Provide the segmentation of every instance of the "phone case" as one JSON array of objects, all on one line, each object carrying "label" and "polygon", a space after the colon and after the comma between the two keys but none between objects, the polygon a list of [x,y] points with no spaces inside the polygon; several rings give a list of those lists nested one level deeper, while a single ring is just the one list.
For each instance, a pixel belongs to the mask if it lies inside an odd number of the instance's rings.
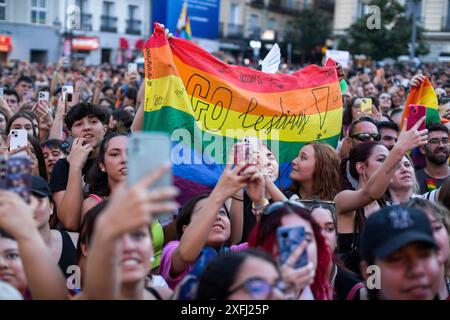
[{"label": "phone case", "polygon": [[10,151],[23,147],[28,145],[28,140],[27,131],[23,129],[12,129],[10,135]]},{"label": "phone case", "polygon": [[234,164],[250,164],[252,159],[253,147],[251,143],[245,142],[235,143],[234,154]]},{"label": "phone case", "polygon": [[2,155],[0,158],[0,189],[6,190],[17,193],[26,201],[29,202],[30,200],[31,176],[31,171],[30,162],[27,158],[23,157],[11,157],[7,159]]},{"label": "phone case", "polygon": [[60,144],[60,147],[68,153],[70,153],[71,148],[75,137],[69,136]]},{"label": "phone case", "polygon": [[[130,186],[134,185],[144,177],[166,163],[171,160],[171,143],[168,135],[157,133],[148,133],[141,132],[133,134],[128,145],[128,172],[127,181]],[[152,188],[172,185],[172,175],[170,171],[151,186]]]},{"label": "phone case", "polygon": [[[419,120],[423,117],[426,116],[426,107],[422,105],[418,105],[410,104],[408,107],[407,126],[407,130],[408,130],[416,124],[418,120]],[[426,121],[424,121],[417,130],[422,130],[426,128]]]},{"label": "phone case", "polygon": [[[277,238],[279,254],[280,263],[281,265],[285,263],[291,255],[305,239],[305,229],[301,225],[296,227],[279,227],[277,230]],[[306,249],[299,258],[294,265],[295,270],[296,269],[304,266],[308,263],[307,252]]]},{"label": "phone case", "polygon": [[38,100],[41,101],[47,101],[48,103],[49,99],[49,93],[44,91],[40,91],[42,92],[39,92],[39,95]]},{"label": "phone case", "polygon": [[370,98],[362,98],[361,101],[361,112],[363,113],[367,113],[367,112],[371,113],[372,111],[372,99]]},{"label": "phone case", "polygon": [[[62,89],[62,94],[63,100],[67,100],[68,102],[72,102],[68,100],[68,96],[69,94],[72,95],[73,93],[73,86],[63,86]],[[70,95],[70,100],[72,100],[71,97]]]}]

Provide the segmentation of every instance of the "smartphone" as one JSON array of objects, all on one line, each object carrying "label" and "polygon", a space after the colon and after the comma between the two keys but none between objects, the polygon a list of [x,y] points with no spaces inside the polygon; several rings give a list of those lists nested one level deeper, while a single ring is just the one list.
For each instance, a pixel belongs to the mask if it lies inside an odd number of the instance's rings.
[{"label": "smartphone", "polygon": [[[10,133],[10,145],[9,150],[12,151],[22,147],[24,147],[28,145],[28,134],[26,130],[24,129],[12,129]],[[19,155],[25,155],[27,154],[25,150],[18,153],[14,154],[14,156]]]},{"label": "smartphone", "polygon": [[361,113],[372,113],[372,99],[370,98],[362,98],[361,101]]},{"label": "smartphone", "polygon": [[235,144],[234,149],[234,164],[243,164],[248,165],[246,164],[251,164],[252,160],[253,150],[253,146],[251,143],[247,142],[240,142]]},{"label": "smartphone", "polygon": [[71,148],[75,137],[69,136],[60,144],[60,148],[62,148],[66,153],[70,153]]},{"label": "smartphone", "polygon": [[4,88],[2,87],[0,87],[0,99],[3,99],[4,93]]},{"label": "smartphone", "polygon": [[[410,104],[408,107],[407,126],[407,130],[408,130],[414,126],[422,117],[426,116],[426,107],[423,105],[419,105]],[[422,121],[424,122],[419,126],[418,130],[424,130],[426,127],[426,121]]]},{"label": "smartphone", "polygon": [[137,72],[137,64],[135,63],[129,63],[128,66],[128,73]]},{"label": "smartphone", "polygon": [[[296,226],[294,227],[279,227],[277,230],[277,240],[279,255],[279,260],[281,265],[285,263],[291,255],[305,239],[306,235],[304,227],[300,226]],[[294,265],[294,268],[297,269],[304,266],[308,264],[307,251],[305,250],[301,255]]]},{"label": "smartphone", "polygon": [[73,86],[63,86],[62,89],[62,98],[64,101],[71,102],[72,100],[73,90]]},{"label": "smartphone", "polygon": [[45,91],[40,91],[38,94],[38,101],[44,101],[49,102],[49,92]]},{"label": "smartphone", "polygon": [[25,157],[11,157],[7,159],[2,155],[0,157],[0,189],[6,190],[17,193],[27,202],[30,202],[31,188],[31,168],[29,159]]},{"label": "smartphone", "polygon": [[[158,168],[171,160],[171,142],[168,135],[160,133],[136,132],[129,140],[127,153],[128,153],[128,168],[127,180],[129,186],[133,186],[144,177]],[[172,185],[172,173],[169,171],[152,185],[151,188],[167,186]]]}]

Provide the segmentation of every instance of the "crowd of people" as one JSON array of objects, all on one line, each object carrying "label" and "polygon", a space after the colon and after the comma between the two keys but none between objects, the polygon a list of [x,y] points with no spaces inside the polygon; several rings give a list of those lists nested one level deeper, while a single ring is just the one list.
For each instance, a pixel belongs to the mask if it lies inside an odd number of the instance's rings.
[{"label": "crowd of people", "polygon": [[[350,85],[342,97],[344,107],[341,138],[337,149],[315,140],[304,145],[292,161],[291,186],[285,190],[277,187],[278,163],[269,148],[262,144],[257,152],[258,164],[227,164],[218,182],[210,192],[200,194],[182,204],[175,202],[179,192],[175,186],[149,188],[171,168],[169,164],[161,167],[131,186],[127,185],[127,145],[131,135],[142,127],[144,94],[141,66],[135,73],[122,66],[86,66],[76,61],[71,66],[32,64],[22,61],[2,68],[1,83],[4,95],[0,100],[0,131],[3,160],[25,151],[30,161],[31,182],[29,202],[5,188],[0,191],[0,299],[218,299],[222,300],[257,299],[333,300],[404,299],[448,299],[450,295],[450,230],[449,129],[444,123],[432,123],[421,129],[422,119],[409,129],[400,123],[408,92],[429,78],[439,99],[441,119],[449,118],[450,75],[446,66],[430,65],[412,69],[402,65],[377,67],[367,70],[344,70],[337,66],[337,74]],[[282,262],[278,231],[303,226],[304,239]],[[24,129],[28,132],[28,145],[10,151],[11,130]],[[164,224],[160,218],[164,212],[177,212],[175,220]],[[372,110],[361,111],[362,98],[372,98]],[[62,86],[74,87],[71,99],[63,95]],[[49,92],[49,100],[39,99],[39,92]],[[307,263],[298,266],[301,256]]]}]

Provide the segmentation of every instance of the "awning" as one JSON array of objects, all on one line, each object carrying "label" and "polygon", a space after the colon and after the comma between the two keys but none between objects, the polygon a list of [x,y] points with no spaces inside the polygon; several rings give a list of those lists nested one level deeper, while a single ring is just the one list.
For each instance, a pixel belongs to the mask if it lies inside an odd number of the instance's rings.
[{"label": "awning", "polygon": [[9,36],[1,35],[0,36],[0,52],[10,52],[11,50],[11,39]]},{"label": "awning", "polygon": [[87,51],[98,50],[100,45],[99,46],[99,41],[97,37],[79,36],[72,38],[72,49],[75,50],[83,50]]},{"label": "awning", "polygon": [[119,37],[119,48],[122,49],[128,49],[129,47],[128,40],[125,38],[121,37],[120,39]]}]

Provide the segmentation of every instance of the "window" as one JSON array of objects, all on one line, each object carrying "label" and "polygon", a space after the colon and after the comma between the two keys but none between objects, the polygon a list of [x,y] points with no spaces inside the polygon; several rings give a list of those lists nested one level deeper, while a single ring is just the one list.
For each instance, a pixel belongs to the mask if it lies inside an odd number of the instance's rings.
[{"label": "window", "polygon": [[81,13],[83,13],[88,10],[88,5],[87,0],[76,0],[75,2],[76,6],[78,6],[80,10]]},{"label": "window", "polygon": [[113,8],[114,4],[113,2],[105,1],[103,3],[103,15],[106,16],[112,16],[113,12]]},{"label": "window", "polygon": [[0,0],[0,20],[6,20],[6,0]]},{"label": "window", "polygon": [[241,24],[240,23],[240,17],[239,8],[239,4],[233,3],[232,2],[230,6],[229,23],[235,25]]},{"label": "window", "polygon": [[136,13],[138,9],[138,6],[134,5],[129,5],[128,8],[128,16],[130,20],[134,20],[136,16]]},{"label": "window", "polygon": [[360,0],[359,0],[357,6],[357,17],[359,18],[364,16],[368,14],[369,14],[369,8],[368,1]]},{"label": "window", "polygon": [[249,24],[251,28],[254,28],[259,27],[259,20],[258,22],[259,18],[258,15],[252,14],[250,15]]},{"label": "window", "polygon": [[46,4],[46,0],[32,0],[31,11],[31,22],[37,24],[45,24],[46,22],[46,15],[47,11]]}]

